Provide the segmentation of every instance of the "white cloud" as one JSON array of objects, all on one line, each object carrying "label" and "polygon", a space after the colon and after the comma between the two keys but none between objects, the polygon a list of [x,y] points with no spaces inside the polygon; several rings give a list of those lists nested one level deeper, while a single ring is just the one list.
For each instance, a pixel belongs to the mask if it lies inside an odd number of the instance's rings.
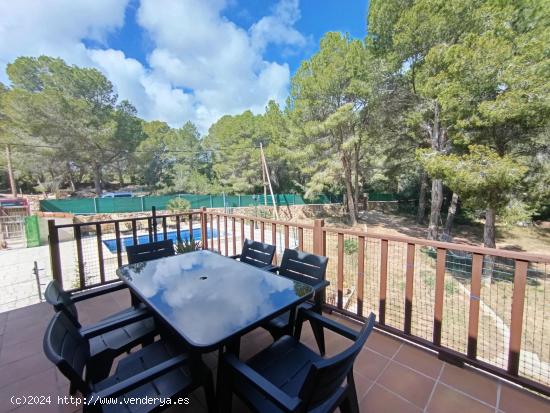
[{"label": "white cloud", "polygon": [[73,64],[84,65],[89,64],[86,48],[82,42],[85,38],[95,40],[101,43],[105,41],[107,33],[120,27],[124,24],[124,13],[128,0],[30,0],[20,1],[0,1],[0,65],[1,69],[0,80],[6,81],[5,65],[21,55],[35,56],[45,54],[62,58]]},{"label": "white cloud", "polygon": [[[81,39],[92,39],[104,43],[107,33],[123,26],[126,1],[96,0],[74,2],[61,0],[43,1],[27,0],[0,4],[0,65],[4,65],[18,56],[47,54],[61,57],[70,63],[98,67],[112,81],[120,97],[131,101],[143,118],[164,120],[173,126],[178,126],[189,120],[194,121],[202,132],[206,132],[210,124],[225,114],[234,114],[250,109],[257,113],[262,111],[271,98],[283,103],[288,91],[290,72],[287,64],[266,61],[263,56],[266,46],[271,43],[296,48],[303,47],[306,43],[304,36],[292,27],[300,16],[298,0],[280,0],[272,10],[272,14],[264,17],[246,30],[223,17],[222,13],[227,4],[227,0],[141,0],[136,18],[154,46],[145,64],[127,57],[122,51],[110,49],[86,49]],[[16,41],[6,38],[6,32]]]}]

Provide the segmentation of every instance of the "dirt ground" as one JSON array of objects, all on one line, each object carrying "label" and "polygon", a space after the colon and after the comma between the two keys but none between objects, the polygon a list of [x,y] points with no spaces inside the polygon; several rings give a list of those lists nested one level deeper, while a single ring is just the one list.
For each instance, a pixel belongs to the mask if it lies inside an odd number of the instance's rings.
[{"label": "dirt ground", "polygon": [[[359,224],[355,225],[357,229],[377,233],[408,236],[419,238],[427,238],[427,224],[419,225],[412,216],[389,211],[371,210],[360,214]],[[550,228],[543,228],[539,226],[522,227],[499,225],[496,230],[497,240],[496,238],[497,248],[541,254],[550,254]],[[468,225],[456,224],[453,229],[453,242],[460,244],[483,245],[483,221]],[[340,214],[335,214],[331,211],[330,216],[322,214],[317,215],[325,219],[326,225],[349,228],[349,225],[345,224],[345,218]],[[302,218],[311,219],[310,215]]]}]

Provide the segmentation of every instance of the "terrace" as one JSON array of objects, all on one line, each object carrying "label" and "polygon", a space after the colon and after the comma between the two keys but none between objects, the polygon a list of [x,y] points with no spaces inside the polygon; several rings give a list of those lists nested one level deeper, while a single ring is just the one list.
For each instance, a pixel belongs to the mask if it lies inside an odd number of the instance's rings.
[{"label": "terrace", "polygon": [[[467,409],[472,412],[545,412],[550,410],[549,391],[550,333],[544,319],[548,309],[544,293],[548,291],[549,257],[406,238],[383,236],[326,227],[321,220],[305,224],[231,215],[203,210],[186,214],[78,224],[50,225],[51,272],[68,288],[83,290],[116,280],[115,269],[126,262],[124,247],[128,240],[138,241],[145,233],[148,239],[164,239],[174,230],[178,239],[185,238],[186,231],[200,231],[202,246],[226,256],[238,251],[245,237],[270,242],[277,246],[278,258],[285,247],[292,247],[330,257],[327,278],[331,283],[325,298],[325,311],[333,318],[357,330],[364,315],[372,311],[377,315],[377,328],[359,355],[354,368],[361,412],[458,412]],[[53,311],[46,303],[40,303],[0,314],[0,411],[80,411],[80,406],[53,403],[39,410],[10,404],[11,395],[51,395],[53,399],[68,395],[68,382],[42,354],[42,336]],[[131,304],[128,293],[122,291],[79,303],[82,324],[92,323]],[[271,343],[272,339],[264,330],[256,329],[242,338],[241,358],[245,359]],[[327,354],[336,353],[346,346],[346,340],[327,332]],[[196,412],[207,411],[200,389],[192,397],[185,411]],[[307,326],[303,335],[303,342],[315,349],[313,335]],[[209,353],[204,357],[211,368],[216,369],[216,353]],[[234,412],[248,411],[234,396]]]}]

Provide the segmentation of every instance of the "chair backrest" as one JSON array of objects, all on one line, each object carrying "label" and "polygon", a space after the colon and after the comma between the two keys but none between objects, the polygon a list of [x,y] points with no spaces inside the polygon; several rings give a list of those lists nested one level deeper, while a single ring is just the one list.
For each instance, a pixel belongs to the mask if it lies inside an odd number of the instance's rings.
[{"label": "chair backrest", "polygon": [[80,327],[78,319],[78,313],[75,305],[71,298],[70,294],[63,290],[63,289],[57,280],[52,280],[48,285],[45,290],[44,295],[46,301],[53,306],[55,311],[58,312],[62,311],[69,317],[70,317],[77,326]]},{"label": "chair backrest", "polygon": [[71,387],[78,389],[84,396],[90,393],[90,387],[86,382],[83,375],[86,364],[90,357],[90,353],[89,342],[79,332],[77,327],[69,317],[63,312],[57,312],[49,323],[44,336],[43,345],[44,352],[47,357],[71,383]]},{"label": "chair backrest", "polygon": [[172,240],[165,240],[161,241],[125,247],[126,249],[129,264],[137,263],[156,259],[175,255],[174,245]]},{"label": "chair backrest", "polygon": [[246,239],[245,239],[242,250],[241,254],[240,261],[257,267],[264,267],[268,266],[272,264],[273,257],[275,253],[276,247],[272,245]]},{"label": "chair backrest", "polygon": [[279,274],[310,285],[314,285],[320,280],[324,280],[325,278],[328,258],[323,256],[319,256],[292,249],[285,249],[279,270]]},{"label": "chair backrest", "polygon": [[325,402],[338,391],[344,381],[352,371],[354,361],[362,348],[373,329],[375,322],[375,316],[372,312],[359,333],[357,338],[350,347],[333,357],[327,358],[315,363],[311,366],[299,396],[306,403],[308,411]]}]

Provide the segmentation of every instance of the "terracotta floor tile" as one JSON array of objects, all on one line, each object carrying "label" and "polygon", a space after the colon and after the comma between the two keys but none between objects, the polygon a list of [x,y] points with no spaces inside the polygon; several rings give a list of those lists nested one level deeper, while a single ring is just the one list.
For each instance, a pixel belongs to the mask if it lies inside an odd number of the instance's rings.
[{"label": "terracotta floor tile", "polygon": [[423,411],[409,402],[402,399],[383,388],[375,384],[360,403],[360,412],[387,413],[419,413]]},{"label": "terracotta floor tile", "polygon": [[461,368],[447,364],[445,364],[440,380],[444,383],[456,388],[476,398],[494,406],[496,404],[497,390],[497,381],[491,377],[483,374],[471,368],[467,367]]},{"label": "terracotta floor tile", "polygon": [[443,365],[442,361],[438,359],[436,354],[405,343],[400,349],[394,358],[394,360],[406,365],[433,378],[437,378]]},{"label": "terracotta floor tile", "polygon": [[55,368],[51,368],[43,372],[31,376],[19,381],[13,382],[11,384],[0,389],[0,412],[6,412],[18,407],[11,403],[11,396],[17,396],[40,395],[46,396],[50,395],[57,403],[57,395],[61,394],[60,391],[56,385]]},{"label": "terracotta floor tile", "polygon": [[1,388],[10,384],[46,370],[52,368],[51,362],[41,353],[37,353],[31,356],[2,366],[2,370],[9,372],[9,374],[0,375],[0,388]]},{"label": "terracotta floor tile", "polygon": [[354,372],[354,377],[356,388],[357,393],[358,401],[360,401],[366,396],[367,392],[371,387],[373,383],[373,381],[367,378],[360,373],[358,372]]},{"label": "terracotta floor tile", "polygon": [[3,345],[0,354],[0,366],[3,366],[7,364],[42,352],[42,339],[38,340],[33,339],[11,345]]},{"label": "terracotta floor tile", "polygon": [[521,413],[525,412],[534,413],[550,413],[550,400],[534,394],[525,390],[503,383],[501,389],[499,408],[502,411],[506,413]]},{"label": "terracotta floor tile", "polygon": [[390,359],[380,355],[367,348],[363,348],[357,357],[355,361],[354,367],[355,371],[359,371],[363,376],[372,380],[376,380],[384,368],[390,361]]},{"label": "terracotta floor tile", "polygon": [[374,331],[369,337],[365,345],[367,347],[379,353],[388,357],[393,357],[400,347],[402,343],[398,340],[377,331]]},{"label": "terracotta floor tile", "polygon": [[438,384],[435,390],[431,400],[426,410],[429,413],[462,413],[466,412],[471,413],[494,413],[494,408],[485,405],[476,400],[454,390],[442,384]]},{"label": "terracotta floor tile", "polygon": [[430,379],[394,362],[390,362],[388,366],[377,382],[403,397],[417,406],[423,409],[426,405],[434,385],[434,380]]}]

